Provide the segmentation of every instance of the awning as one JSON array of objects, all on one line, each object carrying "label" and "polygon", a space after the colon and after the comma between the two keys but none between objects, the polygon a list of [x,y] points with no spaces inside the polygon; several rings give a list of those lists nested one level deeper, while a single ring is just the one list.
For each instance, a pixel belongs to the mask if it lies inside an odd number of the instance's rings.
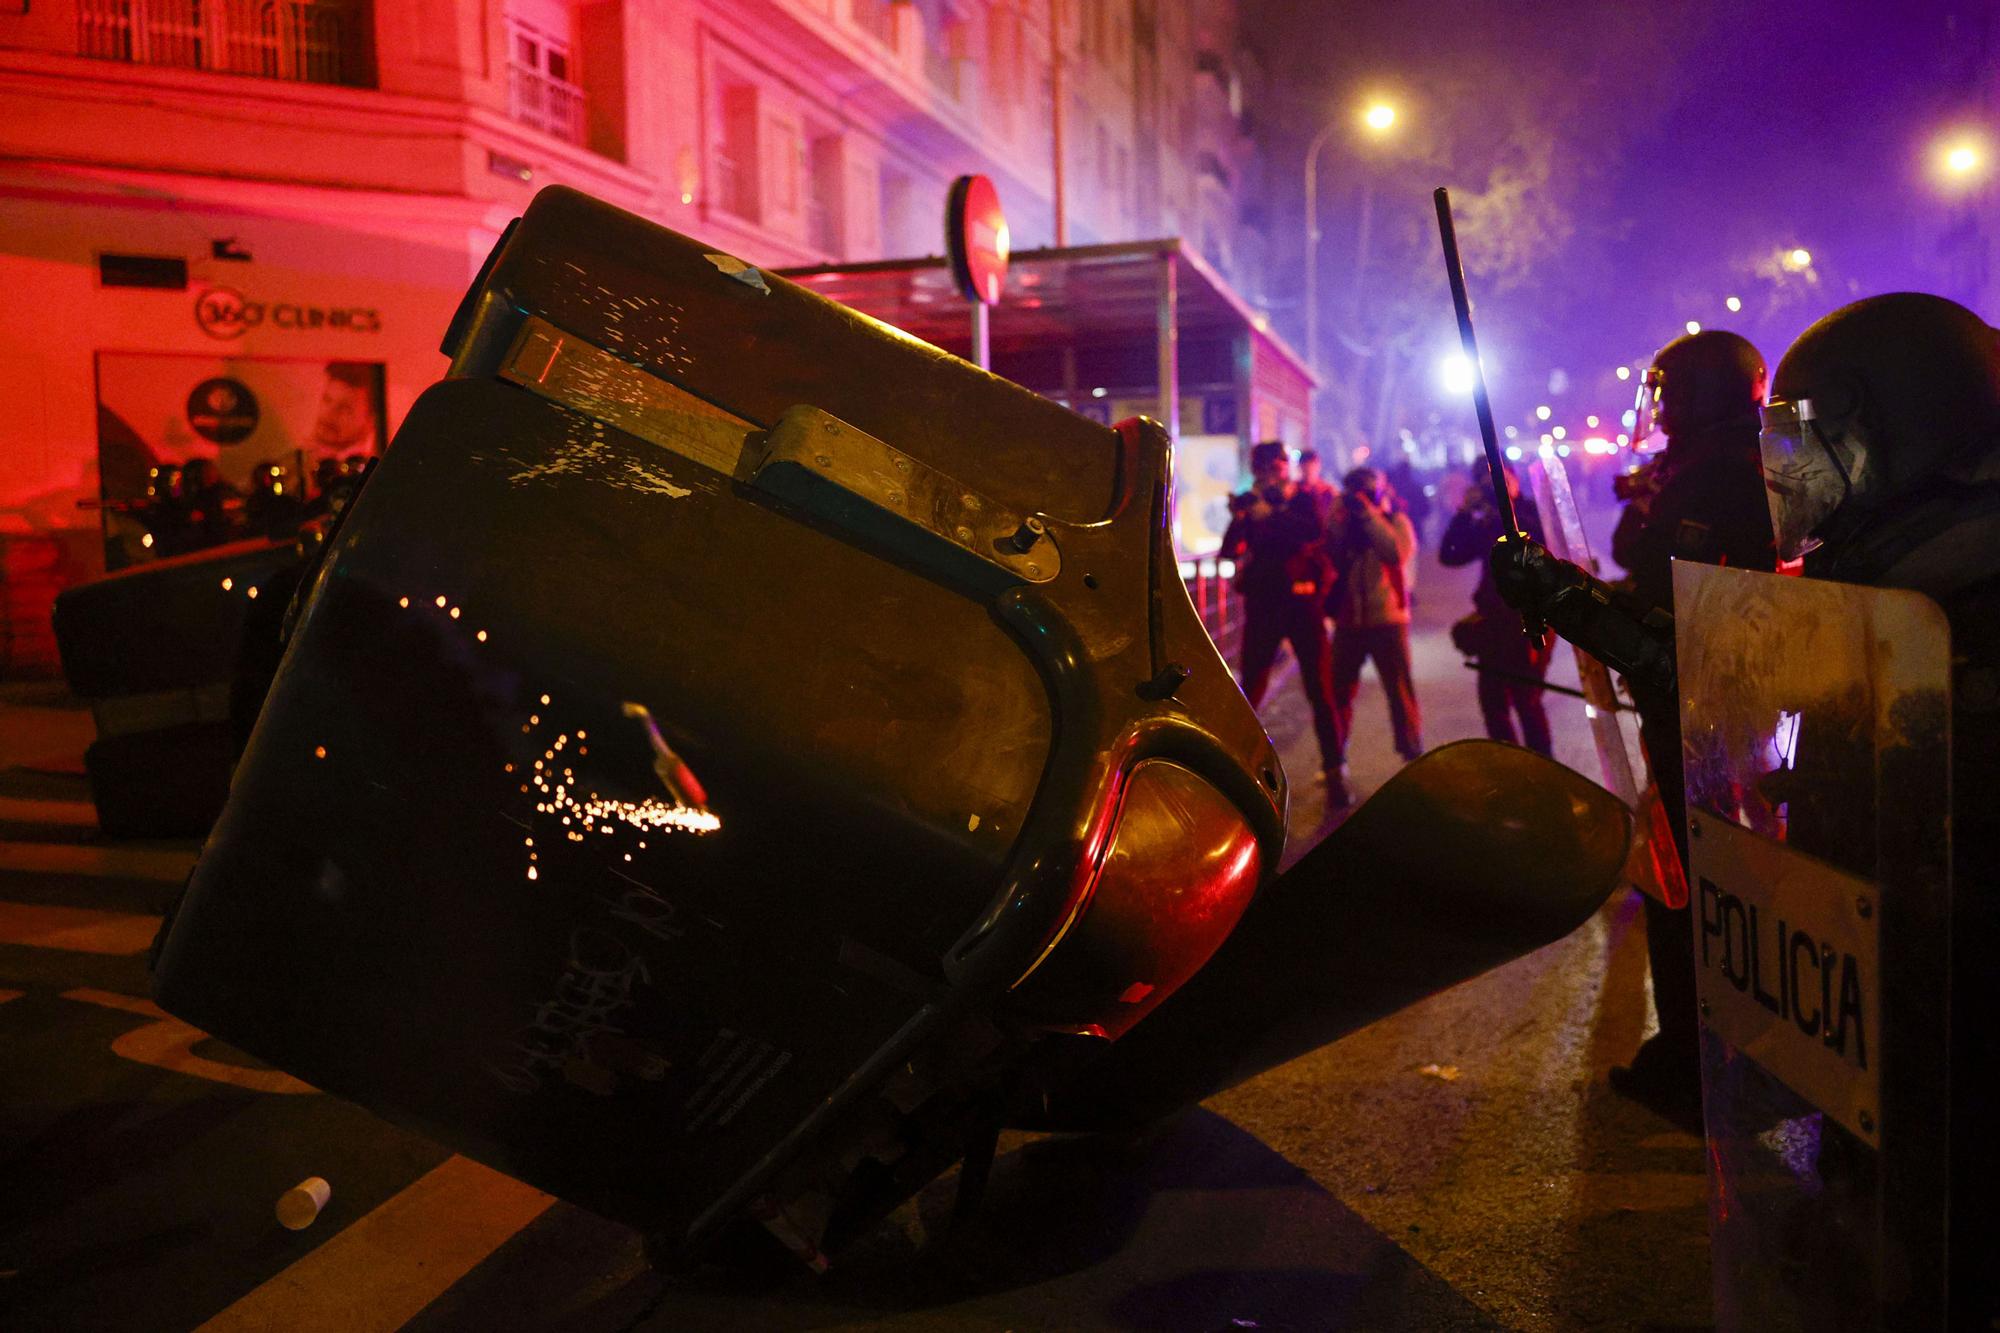
[{"label": "awning", "polygon": [[[1279,439],[1300,448],[1311,438],[1312,375],[1304,362],[1198,253],[1177,237],[1157,240],[1017,252],[1011,258],[1004,300],[989,313],[991,370],[1104,422],[1140,413],[1164,422],[1188,451],[1176,468],[1180,504],[1175,526],[1185,549],[1204,550],[1226,522],[1226,499],[1239,477],[1243,449],[1258,439]],[[941,256],[785,270],[781,275],[959,356],[970,356],[973,315]]]}]

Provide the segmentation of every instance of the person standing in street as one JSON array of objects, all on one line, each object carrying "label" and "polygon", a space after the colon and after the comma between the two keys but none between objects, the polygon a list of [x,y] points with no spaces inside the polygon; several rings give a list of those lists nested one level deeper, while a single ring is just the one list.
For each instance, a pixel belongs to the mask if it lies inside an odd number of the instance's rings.
[{"label": "person standing in street", "polygon": [[1329,804],[1348,804],[1340,773],[1342,734],[1336,723],[1324,607],[1332,581],[1332,566],[1325,549],[1324,535],[1328,512],[1326,497],[1294,482],[1290,457],[1283,443],[1266,440],[1251,449],[1253,488],[1232,498],[1232,516],[1218,554],[1238,563],[1237,586],[1246,607],[1240,658],[1241,686],[1253,706],[1261,704],[1280,643],[1290,642],[1311,713],[1326,775]]},{"label": "person standing in street", "polygon": [[[1763,571],[1775,568],[1775,544],[1763,481],[1758,414],[1765,395],[1766,365],[1755,347],[1741,336],[1722,330],[1706,330],[1670,341],[1656,356],[1644,380],[1652,420],[1639,419],[1637,431],[1659,430],[1667,445],[1654,467],[1658,484],[1639,488],[1621,516],[1612,539],[1612,558],[1628,572],[1628,590],[1640,606],[1671,617],[1673,610],[1672,564],[1677,559]],[[1688,911],[1670,908],[1649,897],[1645,900],[1649,961],[1659,1032],[1642,1045],[1629,1065],[1611,1070],[1612,1088],[1683,1123],[1699,1123],[1698,1019]],[[1680,717],[1675,700],[1663,707],[1635,693],[1648,764],[1684,867],[1688,855]]]},{"label": "person standing in street", "polygon": [[[1534,642],[1527,637],[1521,618],[1501,596],[1484,561],[1494,542],[1503,534],[1485,461],[1474,463],[1463,502],[1446,527],[1440,546],[1439,563],[1454,568],[1478,561],[1483,565],[1473,597],[1474,613],[1452,625],[1453,644],[1477,662],[1477,696],[1489,739],[1520,745],[1552,758],[1551,730],[1540,685],[1552,658],[1550,641]],[[1512,470],[1502,470],[1518,524],[1534,541],[1546,540],[1533,499],[1523,495]]]},{"label": "person standing in street", "polygon": [[1338,493],[1337,488],[1324,478],[1322,458],[1316,449],[1307,449],[1299,455],[1299,484],[1301,489],[1312,495],[1316,504],[1320,505],[1324,514],[1330,514]]},{"label": "person standing in street", "polygon": [[1411,521],[1382,475],[1371,467],[1354,468],[1344,479],[1344,492],[1329,524],[1328,549],[1336,578],[1329,603],[1333,616],[1332,689],[1343,760],[1363,663],[1373,660],[1386,693],[1396,752],[1408,761],[1422,753],[1421,718],[1413,681],[1409,633],[1416,538]]}]

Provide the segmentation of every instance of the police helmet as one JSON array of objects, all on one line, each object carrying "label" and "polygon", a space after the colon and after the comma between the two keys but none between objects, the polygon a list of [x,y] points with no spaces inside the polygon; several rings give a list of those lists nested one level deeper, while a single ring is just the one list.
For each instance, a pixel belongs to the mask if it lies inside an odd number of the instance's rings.
[{"label": "police helmet", "polygon": [[1674,339],[1658,351],[1646,376],[1657,424],[1670,440],[1685,442],[1714,427],[1754,416],[1764,399],[1766,371],[1764,360],[1753,344],[1738,334],[1722,330],[1704,330]]}]

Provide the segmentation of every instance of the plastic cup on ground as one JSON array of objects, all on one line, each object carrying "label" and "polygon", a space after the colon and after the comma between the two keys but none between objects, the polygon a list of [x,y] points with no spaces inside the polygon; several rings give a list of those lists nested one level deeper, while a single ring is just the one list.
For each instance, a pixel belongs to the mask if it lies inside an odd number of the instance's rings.
[{"label": "plastic cup on ground", "polygon": [[315,1176],[301,1182],[285,1192],[276,1203],[277,1220],[286,1228],[294,1231],[303,1230],[314,1222],[330,1197],[331,1190],[328,1181]]}]

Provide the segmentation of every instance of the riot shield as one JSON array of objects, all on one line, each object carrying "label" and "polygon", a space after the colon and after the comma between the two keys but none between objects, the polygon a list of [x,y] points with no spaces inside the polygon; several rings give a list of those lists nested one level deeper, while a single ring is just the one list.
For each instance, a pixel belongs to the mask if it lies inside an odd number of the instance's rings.
[{"label": "riot shield", "polygon": [[1946,1289],[1948,996],[1950,972],[1950,649],[1943,612],[1917,594],[1680,563],[1674,573],[1706,1125],[1717,1325],[1722,1328],[1895,1329],[1944,1326]]},{"label": "riot shield", "polygon": [[[1687,905],[1687,885],[1668,821],[1650,777],[1643,768],[1635,772],[1632,757],[1635,739],[1621,718],[1630,708],[1620,704],[1611,674],[1604,664],[1581,648],[1571,645],[1604,786],[1635,813],[1632,837],[1621,879],[1673,909]],[[1529,471],[1539,510],[1545,517],[1545,540],[1553,554],[1596,573],[1598,569],[1565,468],[1558,456],[1538,460]]]}]

